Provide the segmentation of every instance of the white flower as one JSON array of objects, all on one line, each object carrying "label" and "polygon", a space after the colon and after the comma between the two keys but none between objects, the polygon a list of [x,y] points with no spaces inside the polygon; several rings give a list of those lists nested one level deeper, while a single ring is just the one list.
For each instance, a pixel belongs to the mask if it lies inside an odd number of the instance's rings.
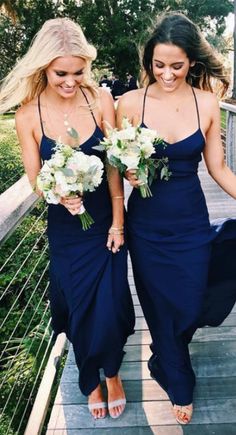
[{"label": "white flower", "polygon": [[121,124],[122,125],[122,129],[126,129],[130,127],[132,127],[132,125],[128,118],[124,117]]},{"label": "white flower", "polygon": [[155,151],[155,147],[154,147],[152,142],[149,142],[147,141],[141,144],[140,145],[140,149],[142,150],[143,156],[143,157],[147,158],[151,156]]},{"label": "white flower", "polygon": [[141,132],[140,133],[140,140],[142,141],[148,139],[153,142],[154,140],[158,138],[157,133],[156,131],[151,129],[145,128],[140,128]]},{"label": "white flower", "polygon": [[63,167],[65,162],[65,156],[64,158],[63,154],[59,153],[55,153],[52,157],[51,161],[51,165],[55,167]]},{"label": "white flower", "polygon": [[104,167],[102,161],[96,156],[90,156],[71,148],[71,147],[60,142],[57,142],[55,152],[52,156],[51,159],[45,162],[37,178],[37,183],[45,198],[48,203],[58,204],[61,197],[68,196],[76,192],[93,191],[102,182],[103,169]]},{"label": "white flower", "polygon": [[55,194],[53,191],[49,191],[44,194],[45,198],[48,203],[57,204],[60,202],[60,195]]},{"label": "white flower", "polygon": [[117,138],[122,141],[127,140],[131,140],[131,141],[135,140],[136,134],[136,128],[131,126],[129,127],[121,130],[117,132]]},{"label": "white flower", "polygon": [[124,164],[127,168],[128,169],[134,169],[138,168],[138,166],[140,159],[139,155],[131,154],[129,155],[122,155],[120,159],[123,165]]}]

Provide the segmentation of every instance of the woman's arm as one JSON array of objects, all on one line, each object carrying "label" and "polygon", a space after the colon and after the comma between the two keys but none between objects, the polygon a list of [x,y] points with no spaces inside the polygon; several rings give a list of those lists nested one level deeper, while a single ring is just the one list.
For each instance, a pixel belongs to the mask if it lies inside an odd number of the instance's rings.
[{"label": "woman's arm", "polygon": [[236,176],[230,169],[226,164],[224,160],[224,153],[222,144],[221,139],[221,128],[220,111],[218,103],[216,97],[212,94],[209,108],[211,115],[212,113],[210,126],[206,133],[206,145],[203,153],[207,168],[209,173],[212,177],[224,191],[236,199]]},{"label": "woman's arm", "polygon": [[[32,106],[22,106],[16,113],[15,121],[18,138],[21,146],[23,164],[30,183],[34,191],[40,196],[42,196],[42,192],[37,188],[36,180],[39,172],[41,168],[41,159],[40,155],[39,146],[34,137],[32,113]],[[80,209],[82,202],[81,198],[75,197],[76,198],[69,197],[71,198],[61,198],[60,203],[65,206],[72,215],[77,215]]]},{"label": "woman's arm", "polygon": [[32,187],[40,197],[43,193],[39,191],[36,186],[36,179],[41,167],[41,162],[39,150],[39,147],[34,137],[33,132],[33,124],[32,119],[29,113],[29,108],[22,106],[16,113],[15,119],[16,129],[21,148],[23,164],[30,183]]},{"label": "woman's arm", "polygon": [[[141,115],[138,110],[139,107],[141,107],[140,102],[140,98],[141,94],[140,91],[131,91],[124,95],[123,95],[119,101],[117,109],[117,126],[120,130],[122,127],[122,121],[125,117],[135,126],[141,124]],[[138,179],[136,175],[136,169],[131,169],[126,171],[125,177],[129,182],[132,187],[137,187],[142,183]],[[141,101],[142,103],[142,98]]]},{"label": "woman's arm", "polygon": [[[108,249],[115,253],[118,251],[120,246],[124,244],[123,228],[124,224],[124,196],[123,181],[121,177],[117,168],[107,165],[107,173],[109,188],[112,204],[112,212],[113,216],[112,225],[109,231],[108,239],[107,244]],[[100,89],[101,106],[102,120],[102,124],[105,135],[109,127],[115,128],[115,114],[114,103],[112,98],[110,94],[104,89]]]}]

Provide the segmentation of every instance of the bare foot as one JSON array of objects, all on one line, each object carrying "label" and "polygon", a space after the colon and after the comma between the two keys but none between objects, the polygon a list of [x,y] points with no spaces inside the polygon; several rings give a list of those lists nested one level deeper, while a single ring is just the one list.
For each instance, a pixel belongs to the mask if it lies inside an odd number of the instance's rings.
[{"label": "bare foot", "polygon": [[181,424],[188,424],[191,420],[193,412],[193,406],[192,404],[184,406],[176,405],[173,406],[173,408],[174,414],[177,421],[178,422]]},{"label": "bare foot", "polygon": [[106,382],[108,391],[108,405],[109,413],[112,418],[118,418],[123,412],[125,408],[126,402],[125,394],[124,391],[121,380],[119,376],[120,375],[117,375],[111,378],[106,378]]},{"label": "bare foot", "polygon": [[90,412],[95,419],[99,419],[104,418],[107,414],[107,406],[106,402],[104,402],[102,391],[100,383],[92,392],[88,397],[88,407]]}]

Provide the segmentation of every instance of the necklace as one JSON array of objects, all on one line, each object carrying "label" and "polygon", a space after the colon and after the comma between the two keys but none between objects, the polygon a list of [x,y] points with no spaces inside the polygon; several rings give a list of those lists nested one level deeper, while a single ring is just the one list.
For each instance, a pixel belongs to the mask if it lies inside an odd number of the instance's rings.
[{"label": "necklace", "polygon": [[[69,121],[69,117],[72,113],[72,112],[76,113],[77,111],[77,107],[76,105],[71,108],[69,112],[65,112],[59,108],[55,109],[54,107],[52,108],[54,112],[55,113],[61,117],[61,115],[63,115],[63,119],[62,123],[65,129],[65,133],[71,137],[74,143],[73,143],[72,147],[78,147],[79,145],[79,137],[77,132],[74,128],[74,127],[70,125]],[[55,122],[56,121],[52,122],[52,118],[51,116],[53,112],[50,112],[48,105],[46,100],[45,102],[48,121],[48,125],[46,125],[47,128],[49,132],[49,136],[52,137],[56,137],[55,132]],[[59,121],[59,116],[58,119]]]}]

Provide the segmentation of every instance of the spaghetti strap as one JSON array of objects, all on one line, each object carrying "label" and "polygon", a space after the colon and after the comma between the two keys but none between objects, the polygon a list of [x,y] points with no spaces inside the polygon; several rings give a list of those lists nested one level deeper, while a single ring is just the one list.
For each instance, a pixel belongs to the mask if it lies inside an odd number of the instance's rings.
[{"label": "spaghetti strap", "polygon": [[96,126],[98,126],[97,123],[96,119],[92,110],[90,106],[90,104],[88,98],[86,94],[83,90],[81,86],[80,89],[85,98],[87,103],[88,103],[89,108],[93,118]]},{"label": "spaghetti strap", "polygon": [[40,94],[38,97],[38,105],[39,117],[42,131],[43,135],[45,135],[43,125],[42,115],[40,103]]},{"label": "spaghetti strap", "polygon": [[38,109],[40,121],[42,131],[43,135],[45,135],[43,125],[41,110],[40,99],[40,94],[38,97]]},{"label": "spaghetti strap", "polygon": [[144,124],[144,116],[145,108],[146,98],[148,87],[148,85],[145,90],[143,101],[142,117],[142,124]]},{"label": "spaghetti strap", "polygon": [[193,93],[196,106],[197,115],[198,121],[198,127],[200,130],[200,120],[199,111],[198,104],[195,92],[192,86],[191,88]]}]

